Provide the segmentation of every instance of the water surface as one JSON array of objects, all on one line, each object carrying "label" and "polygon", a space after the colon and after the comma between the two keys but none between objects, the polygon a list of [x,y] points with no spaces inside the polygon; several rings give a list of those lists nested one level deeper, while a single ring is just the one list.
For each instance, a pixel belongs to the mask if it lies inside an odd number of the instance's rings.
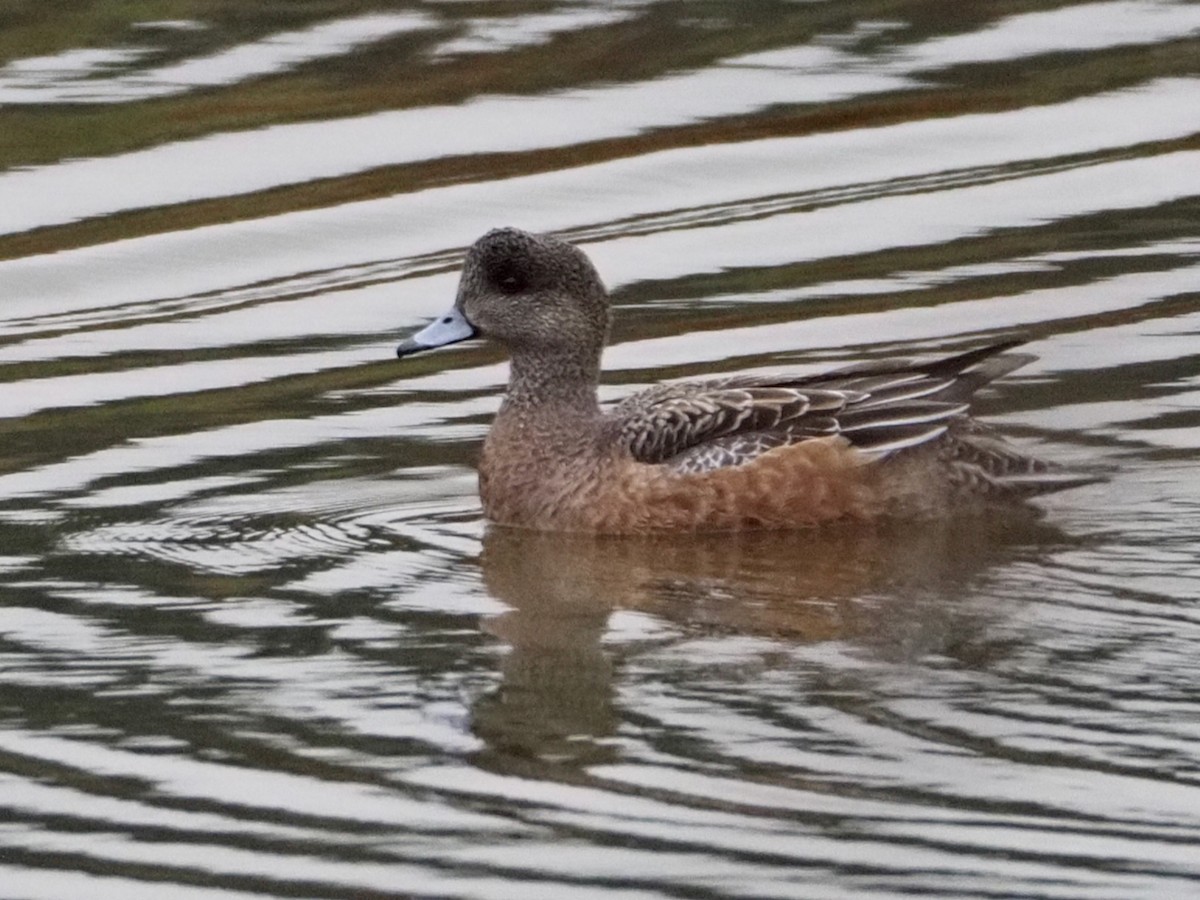
[{"label": "water surface", "polygon": [[[1200,528],[1200,5],[1162,0],[1006,4],[721,2],[231,4],[153,1],[132,5],[10,4],[0,20],[0,889],[5,898],[313,897],[546,898],[880,897],[1184,898],[1200,893]],[[1028,515],[803,533],[628,540],[511,533],[482,522],[472,466],[507,375],[497,350],[478,344],[396,362],[395,340],[451,303],[463,247],[503,223],[567,236],[591,254],[613,292],[617,316],[601,394],[608,400],[661,379],[960,350],[1020,335],[1040,359],[979,398],[980,411],[1031,451],[1062,462],[1113,465],[1113,480],[1051,497]]]}]

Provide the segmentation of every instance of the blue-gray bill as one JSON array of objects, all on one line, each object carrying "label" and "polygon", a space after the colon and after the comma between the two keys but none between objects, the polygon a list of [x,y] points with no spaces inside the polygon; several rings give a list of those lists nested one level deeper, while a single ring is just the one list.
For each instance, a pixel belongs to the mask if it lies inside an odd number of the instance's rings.
[{"label": "blue-gray bill", "polygon": [[470,339],[476,336],[476,330],[457,308],[452,308],[450,311],[400,343],[397,349],[397,356],[401,357]]}]

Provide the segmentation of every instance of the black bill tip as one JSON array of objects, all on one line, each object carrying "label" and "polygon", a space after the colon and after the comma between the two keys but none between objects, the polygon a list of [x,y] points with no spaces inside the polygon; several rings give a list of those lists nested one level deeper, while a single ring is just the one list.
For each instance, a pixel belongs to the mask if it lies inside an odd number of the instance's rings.
[{"label": "black bill tip", "polygon": [[403,358],[425,350],[432,349],[427,345],[419,343],[412,339],[406,339],[399,344],[396,350],[396,357]]}]

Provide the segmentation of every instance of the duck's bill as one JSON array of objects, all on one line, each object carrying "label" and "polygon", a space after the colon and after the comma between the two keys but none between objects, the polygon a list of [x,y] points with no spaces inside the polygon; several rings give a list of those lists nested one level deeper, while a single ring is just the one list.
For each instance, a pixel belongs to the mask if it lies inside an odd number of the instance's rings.
[{"label": "duck's bill", "polygon": [[466,319],[458,309],[454,308],[415,334],[400,343],[397,349],[397,356],[401,357],[470,339],[476,336],[476,330]]}]

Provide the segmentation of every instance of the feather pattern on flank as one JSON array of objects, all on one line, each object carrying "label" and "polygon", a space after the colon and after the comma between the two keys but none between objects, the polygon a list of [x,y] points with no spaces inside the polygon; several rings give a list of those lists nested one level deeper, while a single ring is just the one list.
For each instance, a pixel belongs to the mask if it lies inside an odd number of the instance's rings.
[{"label": "feather pattern on flank", "polygon": [[813,376],[778,375],[736,376],[700,382],[684,382],[657,386],[624,399],[611,413],[621,423],[620,440],[637,462],[669,465],[677,471],[695,473],[748,462],[771,449],[819,437],[841,435],[870,460],[939,439],[967,412],[971,392],[996,377],[1032,359],[1020,354],[1001,355],[1015,344],[1007,342],[932,363],[915,363],[905,360],[866,365]]}]

